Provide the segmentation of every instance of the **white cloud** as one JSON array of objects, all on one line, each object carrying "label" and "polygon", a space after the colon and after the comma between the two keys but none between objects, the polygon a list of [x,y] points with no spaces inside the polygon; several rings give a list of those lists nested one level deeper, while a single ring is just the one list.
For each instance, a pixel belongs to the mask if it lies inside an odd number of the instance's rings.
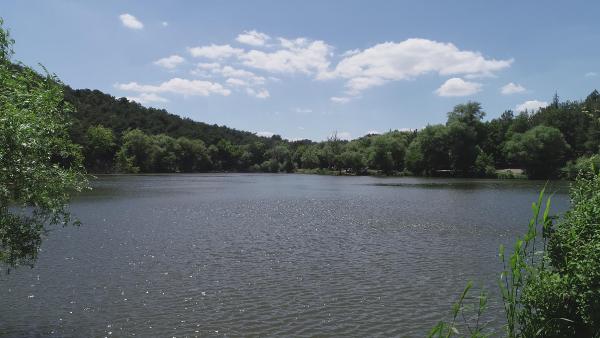
[{"label": "white cloud", "polygon": [[207,69],[211,70],[216,68],[220,68],[220,64],[218,63],[199,63],[198,62],[197,67],[203,69]]},{"label": "white cloud", "polygon": [[482,86],[480,83],[466,81],[460,78],[450,78],[436,90],[435,93],[440,96],[447,97],[466,96],[474,94],[480,91]]},{"label": "white cloud", "polygon": [[152,93],[142,93],[138,96],[132,97],[127,97],[127,99],[131,101],[135,101],[141,104],[143,104],[155,102],[168,102],[168,100],[156,94]]},{"label": "white cloud", "polygon": [[264,84],[266,81],[265,77],[258,76],[254,73],[246,70],[241,69],[237,69],[230,66],[226,66],[220,69],[216,68],[211,71],[214,73],[220,73],[223,77],[238,78],[245,79],[249,84],[260,85]]},{"label": "white cloud", "polygon": [[229,78],[225,81],[228,85],[236,87],[237,86],[244,86],[242,87],[248,86],[248,83],[245,81],[240,79],[234,78]]},{"label": "white cloud", "polygon": [[142,22],[140,21],[134,16],[130,14],[126,13],[119,15],[119,17],[123,25],[128,28],[138,30],[143,29],[144,26]]},{"label": "white cloud", "polygon": [[260,131],[256,133],[257,136],[266,137],[270,138],[271,137],[274,135],[275,135],[275,133],[267,131]]},{"label": "white cloud", "polygon": [[335,103],[346,103],[350,101],[350,98],[348,97],[331,97],[330,100]]},{"label": "white cloud", "polygon": [[366,135],[377,135],[381,134],[381,132],[376,130],[369,130],[371,131],[367,131]]},{"label": "white cloud", "polygon": [[270,39],[270,37],[266,34],[253,30],[251,31],[246,31],[243,33],[238,35],[236,39],[236,41],[237,41],[244,44],[255,46],[261,46],[265,45],[266,41]]},{"label": "white cloud", "polygon": [[297,107],[296,109],[295,107],[295,112],[300,113],[312,113],[313,111],[312,109],[308,108],[303,108]]},{"label": "white cloud", "polygon": [[583,76],[588,77],[594,77],[598,75],[596,72],[588,72]]},{"label": "white cloud", "polygon": [[248,95],[253,96],[260,99],[265,99],[270,97],[270,92],[269,94],[268,90],[264,89],[255,90],[251,88],[246,88],[246,91]]},{"label": "white cloud", "polygon": [[478,52],[461,50],[451,43],[443,43],[426,39],[409,39],[398,43],[392,42],[385,42],[359,52],[352,51],[350,56],[343,58],[332,71],[320,73],[318,79],[342,78],[346,80],[347,93],[351,95],[357,95],[360,91],[392,81],[411,79],[429,73],[436,73],[440,75],[491,76],[496,72],[511,66],[513,59],[505,60],[487,59]]},{"label": "white cloud", "polygon": [[161,22],[161,25],[164,27],[168,27],[169,25],[170,24],[166,21],[162,21],[164,22]]},{"label": "white cloud", "polygon": [[229,45],[218,45],[212,44],[209,46],[204,46],[187,48],[192,56],[197,57],[202,57],[210,59],[222,59],[241,55],[244,51],[241,49],[232,47]]},{"label": "white cloud", "polygon": [[175,54],[168,57],[162,58],[154,62],[154,64],[155,64],[168,69],[172,69],[176,68],[179,64],[183,63],[185,60],[184,58],[180,56]]},{"label": "white cloud", "polygon": [[208,96],[212,94],[217,94],[225,96],[230,95],[231,91],[220,84],[207,81],[182,79],[183,78],[173,78],[158,85],[145,85],[134,82],[123,84],[116,84],[115,87],[125,91],[130,91],[150,94],[151,93],[170,93],[179,94],[187,96]]},{"label": "white cloud", "polygon": [[521,112],[526,111],[531,112],[535,112],[541,108],[544,107],[548,106],[548,103],[544,101],[532,100],[530,100],[516,106],[515,109],[516,112]]},{"label": "white cloud", "polygon": [[304,38],[300,38],[293,40],[289,40],[281,38],[279,40],[282,48],[273,52],[267,52],[255,50],[251,50],[238,56],[245,66],[275,73],[298,73],[311,74],[325,72],[330,64],[329,58],[333,48],[322,41],[310,41]]},{"label": "white cloud", "polygon": [[503,95],[507,95],[525,92],[526,88],[518,84],[516,84],[512,82],[510,82],[501,88],[501,92]]}]

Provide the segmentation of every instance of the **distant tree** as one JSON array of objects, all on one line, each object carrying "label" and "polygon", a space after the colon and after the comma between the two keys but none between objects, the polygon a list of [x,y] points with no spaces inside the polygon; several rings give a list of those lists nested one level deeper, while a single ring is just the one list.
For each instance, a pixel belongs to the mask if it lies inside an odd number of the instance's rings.
[{"label": "distant tree", "polygon": [[474,167],[473,174],[479,177],[496,177],[496,171],[494,159],[491,155],[485,153],[481,148],[477,147],[477,152],[478,154],[474,163]]},{"label": "distant tree", "polygon": [[349,169],[353,172],[358,174],[362,172],[366,166],[366,162],[362,154],[356,151],[346,151],[341,154],[341,161],[343,168]]},{"label": "distant tree", "polygon": [[180,171],[185,172],[207,171],[210,167],[210,159],[205,144],[200,140],[191,140],[185,137],[181,137],[177,139],[178,146],[177,149],[177,157],[178,167]]},{"label": "distant tree", "polygon": [[319,154],[320,152],[317,146],[311,146],[307,148],[306,149],[301,156],[301,160],[302,168],[304,168],[311,169],[319,167],[320,162],[319,158]]},{"label": "distant tree", "polygon": [[151,140],[153,149],[152,156],[152,172],[172,173],[178,171],[178,160],[177,156],[180,152],[179,145],[177,141],[173,138],[164,134],[151,136]]},{"label": "distant tree", "polygon": [[508,159],[524,167],[526,173],[529,178],[545,178],[554,177],[558,174],[558,170],[565,162],[565,155],[569,148],[561,132],[556,128],[540,125],[524,133],[520,133],[514,134],[510,140],[505,144],[505,149]]},{"label": "distant tree", "polygon": [[453,170],[463,176],[467,176],[471,175],[474,167],[475,161],[478,155],[477,147],[485,140],[485,126],[481,121],[485,114],[482,110],[480,104],[476,102],[470,102],[466,104],[460,104],[454,107],[453,111],[448,113],[447,130],[448,143],[451,166]]},{"label": "distant tree", "polygon": [[86,168],[93,172],[100,172],[105,173],[113,171],[113,161],[115,156],[116,146],[115,136],[111,130],[100,125],[89,127],[85,135],[85,139],[83,147],[83,151],[84,155]]},{"label": "distant tree", "polygon": [[[389,138],[386,136],[376,136],[373,140],[371,147],[372,147],[372,150],[369,161],[371,166],[376,169],[380,170],[385,173],[391,173],[395,168],[395,163],[393,153],[397,150],[393,147],[402,147],[391,138]],[[404,153],[403,148],[400,152]]]},{"label": "distant tree", "polygon": [[494,158],[495,162],[495,166],[499,167],[506,168],[507,163],[503,149],[504,143],[506,141],[508,132],[514,119],[514,113],[510,110],[505,111],[499,118],[493,119],[485,124],[487,130],[485,139],[481,145],[482,150]]},{"label": "distant tree", "polygon": [[69,139],[68,129],[69,121],[68,116],[71,106],[64,101],[62,84],[56,77],[48,74],[42,75],[21,64],[14,65],[11,60],[13,41],[0,18],[0,264],[6,265],[9,269],[23,264],[32,265],[37,257],[40,243],[48,225],[65,225],[74,223],[67,208],[70,192],[83,190],[87,185],[80,148]]},{"label": "distant tree", "polygon": [[419,132],[416,138],[410,145],[406,154],[406,163],[407,169],[416,174],[434,175],[439,170],[450,168],[450,164],[448,142],[448,128],[443,125],[429,125]]},{"label": "distant tree", "polygon": [[154,146],[151,138],[139,129],[135,129],[124,132],[122,139],[122,145],[116,156],[117,170],[121,172],[129,172],[133,173],[138,172],[152,172],[153,168],[153,158]]}]

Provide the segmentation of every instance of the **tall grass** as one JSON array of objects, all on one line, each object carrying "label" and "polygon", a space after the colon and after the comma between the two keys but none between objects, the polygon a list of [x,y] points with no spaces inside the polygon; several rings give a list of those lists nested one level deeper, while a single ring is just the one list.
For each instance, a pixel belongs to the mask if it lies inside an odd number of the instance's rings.
[{"label": "tall grass", "polygon": [[[550,215],[551,197],[545,197],[546,187],[541,191],[536,202],[532,204],[532,217],[528,223],[527,232],[517,240],[510,253],[505,252],[505,248],[501,246],[499,256],[504,266],[499,281],[506,319],[505,335],[510,338],[546,337],[550,338],[573,337],[600,337],[600,174],[593,167],[588,170],[580,172],[570,191],[571,207],[554,225],[555,218]],[[450,337],[454,336],[477,337],[492,333],[479,327],[479,320],[474,329],[459,331],[457,322],[461,315],[466,326],[466,319],[481,317],[481,309],[474,308],[477,313],[464,317],[463,312],[469,310],[464,305],[472,284],[469,283],[453,308],[451,321],[438,323],[430,333],[430,337]]]},{"label": "tall grass", "polygon": [[[499,279],[499,285],[502,297],[506,319],[506,336],[510,338],[537,336],[538,332],[531,332],[530,328],[524,328],[519,325],[530,314],[531,309],[522,305],[522,290],[530,279],[541,271],[547,268],[545,251],[547,251],[548,240],[553,219],[550,215],[551,195],[544,201],[546,185],[541,191],[536,202],[532,204],[532,216],[528,224],[527,232],[516,241],[511,254],[507,255],[504,245],[500,247],[499,256],[503,264],[503,270]],[[448,338],[457,336],[477,338],[498,335],[484,326],[480,319],[486,308],[488,297],[483,289],[475,299],[475,304],[467,304],[468,294],[472,288],[473,284],[470,280],[458,300],[453,306],[450,321],[440,321],[429,333],[428,337],[435,338]]]}]

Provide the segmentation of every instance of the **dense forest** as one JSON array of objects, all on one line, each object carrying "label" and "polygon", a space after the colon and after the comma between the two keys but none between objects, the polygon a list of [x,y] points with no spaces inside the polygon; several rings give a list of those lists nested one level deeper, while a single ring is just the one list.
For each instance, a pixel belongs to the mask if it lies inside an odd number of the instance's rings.
[{"label": "dense forest", "polygon": [[523,169],[528,178],[574,177],[580,169],[593,163],[600,166],[600,94],[595,90],[582,101],[560,101],[556,93],[550,105],[535,112],[523,112],[516,114],[508,109],[500,117],[485,121],[485,113],[479,103],[473,102],[458,105],[448,114],[446,124],[430,125],[420,130],[408,131],[390,131],[381,135],[367,135],[351,141],[341,140],[335,134],[326,141],[322,142],[284,140],[278,135],[268,138],[222,126],[211,125],[182,118],[159,109],[147,108],[123,98],[116,98],[96,90],[74,90],[65,86],[65,99],[74,106],[71,136],[74,142],[82,146],[86,168],[93,173],[201,172],[205,171],[308,172],[347,174],[417,175],[436,176],[484,177],[511,176],[511,172],[497,169]]}]

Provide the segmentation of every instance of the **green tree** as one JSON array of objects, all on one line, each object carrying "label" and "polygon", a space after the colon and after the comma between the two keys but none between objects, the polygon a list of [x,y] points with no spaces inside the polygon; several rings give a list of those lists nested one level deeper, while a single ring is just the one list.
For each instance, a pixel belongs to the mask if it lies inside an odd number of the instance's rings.
[{"label": "green tree", "polygon": [[343,168],[351,169],[354,173],[358,174],[362,172],[366,166],[366,161],[362,154],[356,151],[345,151],[340,155]]},{"label": "green tree", "polygon": [[391,173],[394,169],[394,159],[392,155],[393,146],[391,141],[389,142],[388,138],[384,136],[378,136],[373,139],[372,145],[372,149],[370,157],[370,165],[374,168],[382,171],[387,174]]},{"label": "green tree", "polygon": [[309,146],[303,153],[301,157],[301,160],[302,168],[313,169],[319,167],[320,162],[319,158],[319,154],[320,152],[317,146]]},{"label": "green tree", "polygon": [[0,18],[0,233],[0,263],[7,265],[9,269],[24,264],[32,265],[38,254],[38,249],[47,226],[60,224],[65,225],[73,223],[67,208],[71,191],[81,191],[87,186],[80,147],[70,141],[68,133],[68,113],[71,107],[64,100],[62,85],[55,76],[38,74],[32,69],[21,64],[16,65],[11,62],[13,40],[3,26]]},{"label": "green tree", "polygon": [[85,135],[83,151],[84,155],[86,168],[91,171],[107,173],[113,170],[113,161],[115,156],[116,144],[114,134],[111,130],[100,125],[89,127]]},{"label": "green tree", "polygon": [[447,130],[448,143],[449,147],[449,155],[452,169],[461,175],[468,176],[472,173],[478,153],[477,149],[479,144],[481,144],[485,138],[485,127],[481,120],[485,115],[481,108],[480,104],[476,102],[470,102],[466,104],[460,104],[454,107],[453,111],[448,113]]},{"label": "green tree", "polygon": [[178,160],[177,156],[180,152],[179,143],[173,138],[164,134],[160,134],[149,137],[152,144],[152,148],[150,148],[152,160],[152,172],[161,172],[166,173],[178,171]]},{"label": "green tree", "polygon": [[505,145],[505,149],[508,159],[521,166],[525,169],[528,178],[545,178],[554,177],[558,174],[558,170],[565,162],[565,155],[569,148],[561,132],[556,128],[540,125],[524,133],[515,133]]},{"label": "green tree", "polygon": [[449,169],[450,165],[448,145],[448,128],[443,125],[429,125],[419,132],[414,140],[410,145],[406,154],[406,163],[407,169],[416,174],[434,175],[438,170]]},{"label": "green tree", "polygon": [[122,145],[117,155],[116,161],[118,166],[118,170],[122,172],[129,172],[133,173],[138,172],[152,172],[153,166],[153,153],[154,149],[152,139],[139,129],[134,129],[125,132],[122,138]]},{"label": "green tree", "polygon": [[205,171],[210,168],[210,160],[206,146],[201,140],[191,140],[185,137],[181,137],[177,139],[178,147],[177,159],[179,171],[186,172]]}]

